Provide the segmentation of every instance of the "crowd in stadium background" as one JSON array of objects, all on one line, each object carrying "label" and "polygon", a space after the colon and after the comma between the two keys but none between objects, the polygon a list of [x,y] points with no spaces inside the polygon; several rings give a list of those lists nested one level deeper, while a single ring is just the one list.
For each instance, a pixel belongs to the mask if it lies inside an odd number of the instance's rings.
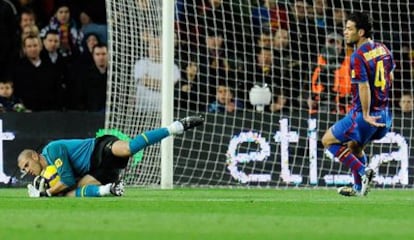
[{"label": "crowd in stadium background", "polygon": [[[346,77],[348,56],[353,50],[344,45],[342,36],[345,19],[350,12],[362,10],[369,11],[374,19],[374,38],[385,43],[392,51],[397,62],[393,92],[395,106],[402,104],[407,111],[413,111],[412,60],[412,33],[413,23],[409,21],[413,10],[409,0],[392,1],[378,0],[375,4],[371,1],[339,0],[246,0],[238,1],[216,0],[177,0],[175,17],[176,49],[175,60],[181,76],[176,81],[175,95],[176,105],[199,111],[219,112],[223,111],[232,112],[245,108],[251,108],[248,99],[248,92],[254,84],[268,84],[273,92],[272,102],[265,110],[269,112],[288,111],[303,108],[314,114],[319,111],[341,113],[347,112],[349,99],[349,77]],[[1,0],[0,49],[1,82],[13,82],[15,98],[3,96],[0,85],[1,99],[4,111],[35,111],[56,110],[105,111],[105,89],[107,74],[107,19],[104,0]],[[158,37],[142,28],[141,37],[148,45]],[[93,45],[99,43],[103,49],[102,54],[94,60],[91,53]],[[43,40],[36,45],[37,39],[32,39],[33,44],[26,45],[25,34],[40,36]],[[136,4],[145,11],[145,6],[156,0],[136,0]],[[56,13],[70,17],[60,24]],[[58,53],[53,53],[56,49],[56,31],[60,42]],[[40,44],[45,45],[41,53]],[[48,45],[49,34],[52,39]]]}]

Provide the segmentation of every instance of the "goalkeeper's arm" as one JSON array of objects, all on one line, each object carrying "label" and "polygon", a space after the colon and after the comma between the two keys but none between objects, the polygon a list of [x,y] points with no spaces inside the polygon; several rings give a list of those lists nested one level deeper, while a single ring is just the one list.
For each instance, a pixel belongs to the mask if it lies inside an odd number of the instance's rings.
[{"label": "goalkeeper's arm", "polygon": [[58,173],[60,177],[60,181],[58,181],[55,185],[51,186],[48,190],[52,195],[56,195],[63,192],[69,188],[75,186],[76,182],[69,159],[67,150],[64,146],[60,145],[54,145],[54,147],[48,149],[48,154],[51,159],[53,159],[53,162],[56,167]]},{"label": "goalkeeper's arm", "polygon": [[68,189],[68,186],[63,183],[60,181],[58,182],[52,187],[46,190],[48,191],[48,192],[51,196],[56,195]]},{"label": "goalkeeper's arm", "polygon": [[56,182],[54,186],[50,187],[49,188],[49,184],[46,183],[46,179],[42,176],[38,176],[34,179],[33,184],[28,184],[27,189],[28,187],[28,193],[30,197],[48,197],[61,195],[61,193],[65,192],[69,189],[67,185],[60,181]]}]

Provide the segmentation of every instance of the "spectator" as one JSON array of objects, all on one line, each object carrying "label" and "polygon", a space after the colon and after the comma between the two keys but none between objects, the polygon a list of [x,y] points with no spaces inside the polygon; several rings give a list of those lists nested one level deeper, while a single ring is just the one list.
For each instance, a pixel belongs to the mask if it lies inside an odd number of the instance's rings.
[{"label": "spectator", "polygon": [[208,32],[207,36],[205,38],[205,48],[203,52],[203,59],[201,57],[202,65],[210,69],[209,70],[205,70],[202,72],[216,71],[224,74],[230,70],[230,64],[228,58],[228,53],[225,52],[226,48],[224,40],[224,35],[222,30],[216,29],[211,28]]},{"label": "spectator", "polygon": [[[248,71],[249,75],[246,82],[245,91],[246,93],[255,85],[262,86],[266,84],[272,89],[273,95],[273,101],[269,106],[268,110],[272,112],[282,110],[286,105],[286,96],[281,89],[289,89],[288,84],[284,78],[280,78],[280,68],[275,68],[273,61],[273,52],[271,48],[262,48],[257,51],[256,59],[250,67]],[[244,101],[248,99],[246,95]]]},{"label": "spectator", "polygon": [[60,46],[60,40],[58,31],[54,30],[49,30],[45,35],[44,39],[43,40],[43,44],[44,48],[42,49],[41,56],[42,60],[47,61],[48,61],[53,64],[58,64],[62,65],[63,63],[62,57],[63,58],[60,52],[58,51]]},{"label": "spectator", "polygon": [[227,51],[224,51],[227,49],[225,45],[224,38],[224,34],[222,30],[210,28],[205,39],[205,45],[201,47],[200,54],[200,71],[201,75],[206,77],[206,81],[208,86],[207,91],[208,98],[208,102],[214,101],[216,93],[216,89],[217,85],[222,84],[229,85],[234,87],[235,85],[234,79],[233,70],[231,66],[235,67],[235,63],[232,59],[233,55]]},{"label": "spectator", "polygon": [[[73,5],[75,10],[79,10],[79,13],[75,11],[73,16],[79,16],[81,12],[86,12],[91,19],[93,19],[93,22],[100,24],[106,24],[107,19],[106,12],[106,6],[105,1],[99,0],[90,0],[86,1],[82,0],[70,0]],[[137,2],[141,0],[138,0],[134,2]]]},{"label": "spectator", "polygon": [[275,31],[274,38],[272,39],[274,52],[278,54],[274,56],[279,58],[276,59],[278,60],[282,60],[284,56],[285,57],[289,60],[291,60],[289,55],[293,54],[291,49],[289,48],[290,38],[288,31],[280,28]]},{"label": "spectator", "polygon": [[0,66],[5,69],[2,69],[0,74],[8,74],[2,71],[10,68],[13,61],[17,59],[18,45],[15,40],[15,35],[17,31],[17,26],[16,21],[17,11],[13,4],[8,1],[0,0],[0,60]]},{"label": "spectator", "polygon": [[343,38],[340,34],[332,33],[327,36],[326,45],[321,51],[321,53],[318,58],[318,66],[316,67],[312,76],[312,96],[309,102],[310,113],[315,113],[319,111],[328,112],[338,112],[342,114],[345,114],[350,106],[348,104],[348,98],[351,93],[351,81],[349,73],[350,69],[350,60],[349,56],[345,56],[343,49]]},{"label": "spectator", "polygon": [[37,26],[35,25],[27,25],[23,27],[21,34],[21,40],[22,40],[28,36],[30,35],[35,36],[39,36],[39,30]]},{"label": "spectator", "polygon": [[19,21],[20,31],[24,31],[22,30],[27,26],[37,25],[36,24],[36,18],[35,14],[33,10],[29,8],[23,8],[19,16]]},{"label": "spectator", "polygon": [[178,81],[175,85],[175,106],[184,109],[190,109],[196,111],[205,111],[205,107],[208,103],[206,99],[206,85],[201,79],[197,62],[197,59],[193,58],[188,62],[185,70],[183,74],[183,78]]},{"label": "spectator", "polygon": [[107,80],[108,60],[108,50],[106,45],[100,43],[94,46],[92,53],[94,62],[93,66],[90,66],[85,73],[85,75],[81,76],[76,80],[75,91],[72,93],[76,108],[79,110],[84,110],[92,112],[104,112],[105,108],[106,100]]},{"label": "spectator", "polygon": [[84,50],[80,55],[77,60],[75,64],[79,69],[83,66],[88,66],[92,64],[93,64],[92,49],[98,44],[102,43],[97,35],[93,33],[88,33],[90,34],[85,35],[82,45]]},{"label": "spectator", "polygon": [[324,38],[326,34],[327,22],[327,20],[332,18],[332,16],[328,10],[330,10],[327,0],[314,0],[313,5],[313,9],[315,24],[317,29],[317,33],[319,38],[319,43],[323,43],[325,39]]},{"label": "spectator", "polygon": [[32,12],[35,19],[39,26],[43,26],[47,21],[47,16],[48,16],[45,11],[44,6],[42,5],[44,1],[32,0],[9,0],[13,2],[17,11],[19,16],[23,13],[29,9],[30,12]]},{"label": "spectator", "polygon": [[185,53],[190,53],[192,48],[193,49],[197,48],[197,44],[199,41],[198,37],[199,27],[197,21],[198,14],[202,11],[201,1],[197,0],[176,0],[176,14],[175,16],[177,32],[177,37]]},{"label": "spectator", "polygon": [[69,69],[65,75],[64,81],[66,85],[66,95],[65,99],[71,99],[65,103],[68,109],[77,110],[86,110],[86,104],[81,104],[77,101],[74,101],[73,96],[77,96],[79,92],[83,90],[81,82],[85,81],[85,77],[91,72],[91,69],[95,69],[95,63],[92,52],[94,47],[101,44],[98,38],[95,34],[91,33],[83,39],[82,43],[84,51],[82,52],[72,64],[68,64],[67,69]]},{"label": "spectator", "polygon": [[210,28],[214,27],[215,30],[223,31],[222,39],[226,39],[226,44],[227,50],[231,55],[236,55],[237,50],[244,53],[244,47],[242,42],[238,40],[247,37],[243,35],[243,24],[234,24],[245,22],[241,20],[242,5],[238,2],[234,2],[219,0],[207,0],[203,1],[202,12],[198,16],[197,22],[203,27],[199,30],[203,36],[207,35]]},{"label": "spectator", "polygon": [[[290,4],[289,23],[289,30],[291,42],[290,42],[292,51],[297,51],[299,61],[296,63],[300,64],[297,67],[301,75],[300,79],[308,79],[311,72],[312,67],[312,63],[316,62],[317,58],[317,51],[313,50],[318,48],[318,42],[316,28],[313,18],[310,18],[310,14],[308,12],[308,5],[306,1],[302,0],[295,0]],[[306,86],[309,84],[306,82],[302,82],[302,86]]]},{"label": "spectator", "polygon": [[302,84],[300,69],[298,68],[299,62],[299,58],[295,51],[289,47],[291,42],[289,32],[285,29],[280,28],[275,31],[273,42],[273,53],[274,75],[279,78],[282,85],[282,90],[281,94],[286,97],[279,99],[275,102],[280,103],[273,106],[277,109],[281,106],[287,105],[286,106],[298,108],[300,103],[299,99],[300,93],[300,88],[291,86],[301,86]]},{"label": "spectator", "polygon": [[334,32],[340,34],[342,34],[344,30],[345,26],[345,21],[347,18],[348,13],[347,12],[345,7],[338,4],[338,6],[334,6],[332,9],[333,16],[332,17],[327,19],[327,32]]},{"label": "spectator", "polygon": [[71,58],[78,55],[82,51],[81,47],[82,35],[78,31],[76,24],[74,20],[71,16],[69,1],[59,0],[55,5],[55,12],[54,16],[50,20],[49,25],[45,26],[41,31],[40,35],[44,38],[46,34],[50,29],[55,30],[59,32],[60,40],[60,46],[59,50],[64,58]]},{"label": "spectator", "polygon": [[31,111],[27,109],[24,105],[22,101],[14,95],[13,82],[9,79],[7,79],[3,81],[0,81],[0,112],[28,112]]},{"label": "spectator", "polygon": [[18,61],[16,60],[20,57],[23,57],[24,55],[22,48],[22,40],[26,37],[30,35],[38,36],[39,34],[39,29],[37,25],[36,24],[36,18],[35,14],[33,10],[28,8],[22,8],[19,16],[18,23],[19,27],[16,32],[16,42],[17,46],[15,54],[16,58],[14,61]]},{"label": "spectator", "polygon": [[240,101],[234,98],[233,93],[230,87],[223,85],[218,85],[217,88],[216,96],[216,100],[212,102],[208,105],[208,112],[223,113],[232,113],[236,111],[237,110],[242,110],[244,106],[243,102]]},{"label": "spectator", "polygon": [[410,92],[404,92],[400,98],[399,103],[399,108],[398,110],[402,113],[413,113],[414,109],[414,97],[412,93]]},{"label": "spectator", "polygon": [[[149,40],[148,57],[144,57],[136,62],[134,72],[134,77],[137,82],[136,106],[139,112],[157,112],[161,111],[161,92],[162,70],[161,56],[160,54],[161,50],[160,48],[161,46],[159,37],[154,37]],[[173,69],[174,75],[170,78],[175,84],[180,78],[180,72],[178,66],[174,64]]]},{"label": "spectator", "polygon": [[407,89],[413,89],[413,81],[412,81],[414,70],[414,51],[411,45],[407,43],[402,43],[401,45],[400,54],[395,54],[399,57],[397,59],[396,57],[397,67],[394,72],[395,77],[392,85],[393,89],[392,93],[392,97],[397,100],[394,103],[394,105],[399,105],[398,101],[401,97],[403,93]]},{"label": "spectator", "polygon": [[59,82],[59,74],[46,62],[41,60],[40,55],[42,47],[41,39],[36,36],[28,36],[23,41],[23,51],[25,56],[19,60],[14,69],[12,77],[16,96],[22,99],[28,109],[35,111],[58,110],[62,107],[58,105],[57,96],[60,87]]},{"label": "spectator", "polygon": [[106,45],[108,40],[107,28],[108,28],[106,24],[99,24],[95,23],[88,13],[86,11],[82,11],[79,17],[81,25],[80,30],[83,36],[87,36],[94,35],[101,40],[99,41]]},{"label": "spectator", "polygon": [[57,72],[58,76],[57,82],[59,86],[59,92],[57,93],[59,105],[65,108],[67,107],[68,98],[67,93],[67,79],[66,77],[68,73],[68,65],[67,59],[63,58],[63,57],[59,51],[60,43],[59,33],[55,30],[49,30],[46,34],[45,38],[43,40],[43,48],[40,55],[42,61],[50,65],[51,71]]},{"label": "spectator", "polygon": [[261,30],[261,32],[257,35],[259,36],[257,40],[257,46],[259,49],[264,48],[271,48],[272,46],[273,39],[272,38],[272,32],[265,28]]},{"label": "spectator", "polygon": [[265,0],[257,0],[258,6],[252,6],[251,10],[252,18],[252,23],[255,30],[255,36],[257,36],[263,28],[269,28],[269,31],[273,32],[277,30],[275,29],[282,28],[287,29],[288,25],[287,18],[288,18],[287,13],[285,6],[277,1]]}]

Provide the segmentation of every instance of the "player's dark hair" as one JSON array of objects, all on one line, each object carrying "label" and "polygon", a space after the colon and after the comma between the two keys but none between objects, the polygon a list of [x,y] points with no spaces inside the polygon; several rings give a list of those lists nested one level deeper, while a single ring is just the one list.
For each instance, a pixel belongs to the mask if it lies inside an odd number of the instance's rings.
[{"label": "player's dark hair", "polygon": [[373,25],[371,17],[367,14],[363,12],[353,12],[355,13],[351,13],[347,19],[348,20],[354,22],[355,22],[356,28],[359,29],[363,29],[365,33],[364,36],[364,37],[368,38],[372,37],[372,27]]}]

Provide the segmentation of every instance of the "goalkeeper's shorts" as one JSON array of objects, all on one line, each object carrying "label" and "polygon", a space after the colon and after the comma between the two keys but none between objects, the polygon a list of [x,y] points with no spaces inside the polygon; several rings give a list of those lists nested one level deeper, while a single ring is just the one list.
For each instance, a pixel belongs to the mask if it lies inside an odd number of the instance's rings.
[{"label": "goalkeeper's shorts", "polygon": [[128,163],[129,157],[125,157],[125,158],[114,156],[111,149],[114,142],[119,140],[117,137],[109,135],[104,135],[96,139],[95,145],[91,160],[91,165],[90,170],[88,174],[94,177],[103,184],[111,183],[117,181],[119,177],[120,171],[126,167]]}]

